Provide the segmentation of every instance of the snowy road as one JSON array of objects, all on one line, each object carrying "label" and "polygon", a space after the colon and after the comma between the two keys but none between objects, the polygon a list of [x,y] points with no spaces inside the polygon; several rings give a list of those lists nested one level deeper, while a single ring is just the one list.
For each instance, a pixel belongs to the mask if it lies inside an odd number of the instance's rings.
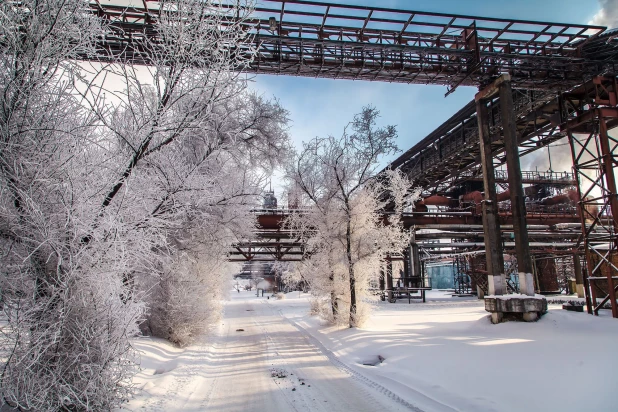
[{"label": "snowy road", "polygon": [[[612,391],[615,385],[612,373],[618,366],[613,356],[618,338],[618,326],[607,312],[598,317],[562,310],[560,305],[550,305],[550,311],[537,323],[514,322],[492,325],[481,301],[464,298],[453,299],[445,292],[429,293],[428,303],[379,303],[367,325],[361,329],[344,329],[326,326],[308,314],[310,305],[308,295],[292,292],[283,300],[260,298],[249,292],[233,293],[217,332],[202,344],[179,349],[160,339],[140,338],[133,341],[142,354],[142,372],[134,379],[140,391],[123,410],[136,411],[390,411],[407,410],[433,412],[488,412],[612,410]],[[577,390],[571,390],[573,376],[594,376],[598,379],[577,380]],[[379,355],[385,360],[375,366],[364,366]],[[487,378],[490,365],[497,365],[491,371],[491,379]],[[589,350],[591,339],[595,342],[594,351]]]},{"label": "snowy road", "polygon": [[189,350],[163,353],[143,385],[144,391],[129,404],[128,410],[165,411],[345,411],[411,410],[406,405],[399,403],[356,379],[333,364],[312,342],[307,336],[289,323],[262,299],[248,293],[242,293],[233,297],[226,305],[223,323],[211,346],[193,347]]}]

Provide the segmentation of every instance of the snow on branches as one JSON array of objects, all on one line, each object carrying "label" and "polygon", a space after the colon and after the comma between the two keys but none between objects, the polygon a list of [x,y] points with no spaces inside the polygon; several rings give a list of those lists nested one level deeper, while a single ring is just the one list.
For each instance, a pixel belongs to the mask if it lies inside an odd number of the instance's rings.
[{"label": "snow on branches", "polygon": [[[369,313],[371,296],[368,290],[371,282],[378,274],[387,255],[401,252],[409,242],[408,236],[403,230],[398,216],[408,202],[412,202],[417,193],[411,193],[410,183],[397,171],[388,171],[383,177],[375,178],[379,160],[383,156],[396,152],[395,140],[396,132],[394,126],[377,127],[376,123],[379,113],[375,108],[365,107],[352,121],[341,137],[318,138],[306,143],[288,172],[292,185],[303,193],[307,207],[289,217],[287,224],[297,235],[307,243],[307,259],[296,266],[297,274],[310,285],[315,298],[312,311],[334,322],[352,327],[361,325]],[[396,212],[386,221],[381,211],[391,198],[396,202]]]},{"label": "snow on branches", "polygon": [[0,1],[0,287],[6,325],[0,342],[3,364],[0,375],[0,394],[4,403],[26,410],[111,410],[131,394],[131,378],[136,370],[130,338],[139,333],[139,323],[181,345],[198,336],[218,314],[223,281],[229,272],[225,254],[228,246],[252,227],[253,221],[247,212],[259,195],[269,170],[288,156],[287,113],[279,104],[249,93],[240,72],[254,48],[242,25],[252,7],[224,7],[214,0],[162,0],[162,14],[155,22],[158,38],[143,36],[138,49],[149,65],[138,67],[119,60],[111,63],[78,63],[78,56],[95,56],[95,43],[105,35],[109,22],[89,12],[89,3],[82,0]]}]

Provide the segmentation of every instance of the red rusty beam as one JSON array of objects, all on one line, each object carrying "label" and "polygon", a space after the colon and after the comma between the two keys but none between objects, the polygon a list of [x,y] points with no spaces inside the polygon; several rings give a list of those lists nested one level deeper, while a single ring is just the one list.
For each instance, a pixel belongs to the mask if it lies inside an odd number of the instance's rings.
[{"label": "red rusty beam", "polygon": [[[611,36],[602,37],[606,27],[585,25],[491,18],[474,16],[293,0],[267,0],[257,5],[254,13],[244,24],[248,36],[253,36],[259,53],[246,70],[258,73],[333,78],[342,78],[428,84],[442,84],[452,88],[460,84],[479,86],[490,83],[496,74],[510,72],[518,87],[526,89],[563,89],[581,82],[582,78],[599,74],[616,63],[612,55],[618,44]],[[139,52],[140,36],[149,36],[156,42],[164,43],[153,24],[161,10],[157,7],[133,5],[129,7],[92,2],[90,8],[98,15],[105,14],[116,30],[100,42],[99,49],[105,52],[98,56],[84,55],[83,59],[107,59],[110,53],[137,64],[149,64],[152,56]],[[478,47],[469,48],[461,38],[465,32],[478,39]],[[269,17],[278,16],[276,31],[270,31]],[[381,27],[372,28],[368,17]],[[250,49],[238,50],[249,57]],[[234,2],[224,3],[222,7],[232,7]]]},{"label": "red rusty beam", "polygon": [[[405,213],[402,219],[405,228],[409,228],[413,226],[419,226],[435,224],[443,224],[478,225],[482,224],[482,217],[478,215],[459,213],[451,215],[447,213],[440,214],[420,213]],[[528,224],[533,225],[553,225],[563,223],[580,223],[579,217],[575,215],[548,213],[528,213]],[[288,214],[257,214],[258,229],[264,229],[275,230],[280,229],[283,222]],[[506,225],[513,224],[512,213],[499,213],[500,223]],[[384,216],[385,220],[391,214],[385,214]],[[273,234],[269,236],[275,237]]]}]

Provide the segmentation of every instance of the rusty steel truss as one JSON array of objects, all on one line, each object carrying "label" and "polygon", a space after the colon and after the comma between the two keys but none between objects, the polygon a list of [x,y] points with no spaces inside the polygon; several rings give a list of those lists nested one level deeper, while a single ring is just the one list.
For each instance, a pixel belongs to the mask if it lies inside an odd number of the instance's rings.
[{"label": "rusty steel truss", "polygon": [[[615,175],[618,164],[618,139],[607,132],[618,125],[618,83],[615,77],[611,83],[602,82],[600,78],[594,80],[595,94],[589,102],[587,110],[568,122],[567,127],[576,177],[578,181],[582,228],[582,239],[585,247],[588,272],[586,291],[591,294],[587,298],[588,312],[597,315],[600,308],[609,302],[614,318],[618,318],[618,303],[615,298],[618,287],[618,193],[616,185]],[[592,232],[601,238],[593,239]],[[597,301],[599,294],[603,300]]]},{"label": "rusty steel truss", "polygon": [[[483,179],[480,164],[479,132],[475,101],[473,100],[431,133],[391,163],[388,168],[398,168],[407,174],[414,184],[423,188],[430,193],[443,191],[463,181]],[[612,87],[615,77],[596,77],[564,93],[556,94],[546,92],[517,90],[513,91],[513,97],[520,157],[566,137],[566,122],[583,112],[589,103],[595,99],[598,87]],[[495,96],[488,104],[488,112],[490,128],[492,135],[492,154],[495,158],[494,165],[503,165],[506,161],[504,140],[501,134],[502,126],[499,97]],[[522,176],[527,183],[532,183],[534,176]]]},{"label": "rusty steel truss", "polygon": [[[229,260],[235,262],[242,262],[246,261],[263,262],[283,261],[294,262],[303,260],[306,256],[306,250],[303,241],[295,236],[290,229],[285,227],[285,219],[292,213],[302,213],[303,210],[269,209],[254,210],[257,222],[257,226],[252,238],[240,241],[233,245]],[[482,228],[482,217],[474,212],[440,212],[430,213],[412,212],[402,214],[402,221],[404,228],[439,228],[456,226],[465,226],[468,231],[472,231],[476,234],[467,238],[474,238]],[[549,231],[549,227],[566,223],[575,224],[579,223],[579,217],[574,214],[543,212],[545,213],[531,213],[528,220],[533,225],[542,225],[544,231],[533,236],[534,241],[550,239],[570,242],[571,248],[576,240],[572,232],[556,231]],[[499,213],[499,219],[506,236],[510,236],[509,231],[513,222],[512,215],[507,212]],[[441,236],[433,234],[433,239]],[[393,257],[393,260],[401,259],[401,257]],[[454,247],[458,248],[465,245],[461,244]],[[418,235],[420,239],[424,239],[423,235]],[[449,247],[444,243],[442,247]]]},{"label": "rusty steel truss", "polygon": [[272,262],[276,261],[295,262],[302,261],[305,256],[305,244],[298,238],[290,230],[285,227],[284,222],[290,213],[299,212],[295,211],[272,209],[253,210],[257,220],[257,227],[253,234],[252,238],[243,240],[234,244],[228,260],[234,262],[243,262],[247,261],[258,262]]},{"label": "rusty steel truss", "polygon": [[[551,95],[543,92],[512,90],[509,77],[504,76],[478,93],[476,99],[424,139],[393,162],[389,167],[400,169],[428,194],[446,191],[465,181],[482,179],[484,184],[483,219],[484,234],[473,236],[469,233],[450,243],[430,243],[422,246],[430,257],[469,253],[484,254],[487,267],[475,274],[479,276],[489,275],[489,291],[493,294],[505,293],[504,271],[503,253],[516,254],[519,272],[531,273],[539,255],[557,256],[582,253],[585,257],[585,270],[582,276],[588,311],[597,315],[601,308],[611,307],[613,317],[618,318],[618,198],[614,169],[618,166],[618,140],[608,132],[618,126],[618,82],[615,75],[595,76],[565,92]],[[528,231],[536,216],[523,201],[525,195],[521,186],[525,184],[545,184],[576,187],[581,234],[578,240],[542,235],[541,243],[532,241]],[[575,179],[565,174],[563,178],[552,173],[535,176],[519,170],[518,157],[566,137],[571,147]],[[497,184],[510,191],[510,214],[499,207],[495,190]],[[512,218],[515,242],[505,242],[500,235],[505,213]],[[494,171],[494,167],[506,163],[508,167],[508,173]],[[553,269],[552,263],[545,262],[545,276]],[[540,216],[548,216],[545,210]],[[432,239],[440,236],[432,233]]]},{"label": "rusty steel truss", "polygon": [[[245,21],[247,36],[256,47],[257,54],[246,69],[250,72],[327,78],[446,85],[450,93],[459,85],[483,86],[502,73],[510,73],[514,88],[536,90],[564,90],[581,83],[586,78],[614,70],[618,43],[605,27],[586,25],[507,19],[326,3],[300,0],[260,0],[250,18]],[[92,12],[110,21],[112,30],[99,44],[101,52],[98,56],[84,56],[84,59],[118,59],[139,64],[150,64],[149,54],[141,44],[146,37],[165,47],[166,42],[156,25],[161,12],[158,1],[143,0],[142,5],[123,6],[104,1],[94,0],[90,3]],[[250,57],[251,49],[236,50]]]}]

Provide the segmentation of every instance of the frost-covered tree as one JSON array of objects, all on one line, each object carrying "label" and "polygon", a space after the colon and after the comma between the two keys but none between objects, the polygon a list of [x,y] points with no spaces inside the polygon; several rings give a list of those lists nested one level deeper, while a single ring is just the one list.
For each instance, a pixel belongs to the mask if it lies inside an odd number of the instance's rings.
[{"label": "frost-covered tree", "polygon": [[85,231],[83,217],[92,212],[79,199],[79,192],[87,183],[80,178],[83,166],[78,162],[88,151],[88,130],[92,124],[91,118],[72,93],[71,80],[78,68],[73,59],[77,56],[94,52],[94,43],[103,33],[101,22],[86,11],[87,4],[80,0],[8,1],[0,3],[0,146],[0,277],[4,313],[8,323],[1,344],[4,362],[0,376],[0,390],[4,402],[24,410],[107,409],[127,395],[128,382],[134,370],[131,363],[131,349],[126,338],[135,333],[143,309],[140,303],[128,298],[121,274],[129,270],[127,244],[138,239],[117,235],[124,232],[121,226],[103,219],[99,227],[111,235],[103,240],[101,231],[92,234],[98,244],[105,243],[105,247],[85,248],[79,240]]},{"label": "frost-covered tree", "polygon": [[[163,1],[161,17],[156,21],[157,43],[145,39],[139,49],[151,63],[146,74],[125,62],[89,69],[76,58],[96,55],[95,43],[105,35],[105,22],[88,11],[89,3],[82,0],[0,1],[0,286],[7,325],[0,340],[3,364],[0,376],[0,391],[4,403],[26,410],[111,410],[130,394],[130,380],[135,370],[130,338],[138,333],[138,324],[144,319],[148,305],[176,304],[188,296],[187,280],[197,273],[207,295],[220,290],[215,277],[225,272],[221,250],[252,223],[244,213],[263,180],[263,170],[278,162],[287,152],[286,113],[279,105],[248,93],[239,74],[247,61],[236,49],[252,50],[241,22],[250,11],[250,7],[218,7],[218,2],[195,0]],[[166,288],[167,300],[145,288],[148,274]],[[172,325],[186,314],[179,305],[172,306],[165,321]],[[200,307],[199,320],[208,320],[217,314],[215,305]],[[200,333],[189,324],[180,324],[176,337]],[[120,86],[111,88],[110,77]]]},{"label": "frost-covered tree", "polygon": [[[253,47],[247,39],[243,20],[250,11],[249,7],[226,8],[213,1],[177,0],[161,2],[162,16],[157,20],[158,38],[144,36],[138,40],[140,49],[147,53],[149,64],[146,68],[126,62],[108,67],[84,78],[80,88],[84,103],[97,115],[102,135],[112,143],[100,157],[110,172],[96,188],[101,210],[138,227],[156,229],[162,233],[157,250],[158,259],[155,269],[131,274],[139,279],[135,287],[146,292],[150,308],[147,325],[151,332],[180,344],[190,343],[189,335],[183,332],[180,340],[175,330],[199,330],[201,317],[184,313],[185,322],[177,322],[161,311],[191,311],[180,293],[167,293],[168,288],[186,288],[187,293],[199,290],[216,301],[221,297],[220,283],[200,282],[201,290],[194,284],[180,280],[189,266],[179,263],[177,259],[192,259],[198,267],[213,271],[209,276],[225,276],[225,253],[220,253],[215,264],[214,255],[203,250],[222,251],[253,225],[248,214],[249,206],[255,203],[267,175],[288,153],[287,112],[275,101],[270,101],[247,91],[247,82],[241,72]],[[217,306],[213,302],[203,299],[194,301],[196,312]],[[214,295],[203,289],[211,287],[218,292]]]},{"label": "frost-covered tree", "polygon": [[[100,157],[111,172],[95,190],[104,194],[101,209],[137,226],[166,231],[157,247],[159,258],[155,270],[134,274],[138,279],[134,287],[147,291],[151,309],[148,313],[147,326],[154,334],[182,344],[190,343],[185,332],[182,341],[176,338],[175,328],[186,330],[201,324],[200,318],[186,313],[183,319],[193,322],[193,326],[171,320],[163,310],[191,310],[179,293],[166,293],[166,287],[196,288],[192,284],[172,278],[189,266],[178,264],[179,255],[195,260],[197,265],[223,275],[225,255],[221,253],[216,264],[202,252],[192,254],[186,250],[223,250],[253,225],[248,214],[249,205],[255,204],[265,177],[287,154],[288,137],[285,127],[288,113],[275,101],[269,101],[247,91],[247,82],[241,73],[253,46],[247,41],[243,19],[251,8],[225,8],[212,1],[182,0],[161,2],[162,15],[157,22],[158,38],[144,36],[138,40],[140,49],[147,52],[149,63],[147,67],[126,63],[109,66],[85,78],[80,88],[84,101],[98,117],[103,135],[114,144]],[[195,301],[197,312],[214,304],[204,299]],[[202,289],[211,284],[202,281]],[[165,321],[164,325],[156,325],[156,321]],[[199,262],[202,256],[208,263]]]},{"label": "frost-covered tree", "polygon": [[[249,211],[256,203],[267,175],[256,168],[255,162],[277,161],[287,152],[286,113],[277,103],[265,101],[246,92],[236,98],[236,105],[226,104],[220,113],[227,118],[226,122],[219,122],[201,130],[204,137],[190,147],[191,156],[186,156],[187,140],[180,145],[181,153],[176,153],[171,147],[165,152],[169,155],[161,160],[159,155],[151,161],[158,166],[149,176],[160,182],[162,187],[157,193],[160,198],[153,199],[150,210],[158,209],[153,216],[157,220],[163,220],[168,228],[167,247],[163,254],[160,270],[139,275],[139,289],[150,291],[147,300],[151,302],[147,325],[152,333],[182,345],[189,343],[209,324],[203,323],[200,313],[209,312],[208,319],[216,319],[221,298],[226,287],[230,268],[226,254],[232,243],[249,236],[248,232],[255,224]],[[271,155],[254,151],[255,146],[269,141],[278,152]],[[237,135],[251,135],[251,145],[241,142]],[[219,140],[220,143],[207,145],[205,141]],[[193,261],[190,266],[177,259]],[[168,288],[176,288],[177,293],[168,293]],[[203,150],[209,150],[209,155],[203,156]],[[193,329],[194,333],[179,332]],[[174,311],[175,317],[168,316]]]},{"label": "frost-covered tree", "polygon": [[403,210],[410,187],[406,179],[398,172],[387,172],[385,179],[374,179],[380,158],[397,150],[395,145],[396,131],[394,126],[377,127],[378,110],[366,106],[355,118],[340,137],[317,138],[304,144],[289,175],[294,185],[303,192],[308,208],[291,215],[287,223],[307,244],[307,259],[296,267],[298,274],[311,285],[312,291],[317,298],[314,311],[330,318],[337,323],[345,323],[351,327],[360,325],[368,314],[367,291],[371,278],[377,274],[383,261],[387,254],[401,252],[409,240],[402,229],[397,213],[385,220],[380,212],[385,205],[382,195],[389,191],[394,199],[398,211]]}]

